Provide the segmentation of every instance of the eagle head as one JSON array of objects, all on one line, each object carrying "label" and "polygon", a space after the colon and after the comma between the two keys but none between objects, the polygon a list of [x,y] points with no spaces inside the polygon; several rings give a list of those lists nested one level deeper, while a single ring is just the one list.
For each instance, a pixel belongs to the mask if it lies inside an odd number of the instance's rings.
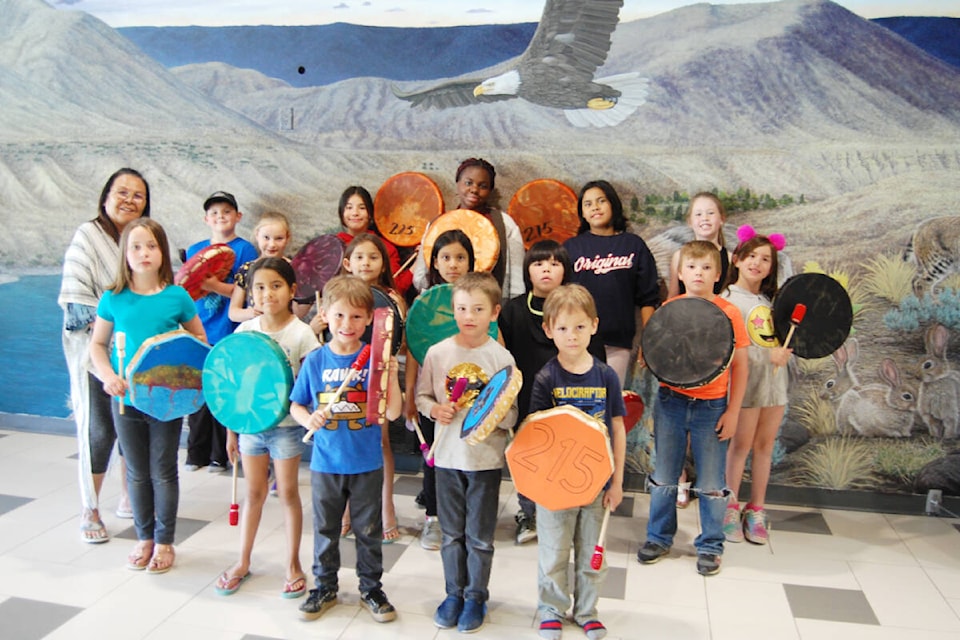
[{"label": "eagle head", "polygon": [[521,83],[521,79],[517,70],[512,70],[503,74],[487,79],[473,89],[473,96],[488,95],[517,95]]}]

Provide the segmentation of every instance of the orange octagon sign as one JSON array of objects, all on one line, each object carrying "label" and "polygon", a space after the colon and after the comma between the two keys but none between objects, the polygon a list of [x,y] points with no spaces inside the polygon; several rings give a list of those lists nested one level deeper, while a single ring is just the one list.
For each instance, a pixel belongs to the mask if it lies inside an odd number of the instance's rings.
[{"label": "orange octagon sign", "polygon": [[562,510],[590,504],[613,474],[614,466],[611,446],[604,424],[573,407],[560,406],[532,414],[526,419],[506,452],[506,457],[513,480],[518,491],[538,504],[552,510]]}]

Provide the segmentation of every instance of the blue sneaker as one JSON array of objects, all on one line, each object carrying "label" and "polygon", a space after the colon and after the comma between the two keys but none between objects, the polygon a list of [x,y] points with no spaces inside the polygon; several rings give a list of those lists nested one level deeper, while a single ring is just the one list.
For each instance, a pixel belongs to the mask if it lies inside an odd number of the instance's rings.
[{"label": "blue sneaker", "polygon": [[450,595],[438,607],[434,616],[435,625],[439,628],[444,629],[454,628],[457,624],[464,607],[464,602],[462,598]]},{"label": "blue sneaker", "polygon": [[462,611],[459,617],[457,627],[459,632],[464,633],[472,633],[477,631],[482,628],[486,616],[487,608],[485,603],[472,599],[467,598],[464,602]]}]

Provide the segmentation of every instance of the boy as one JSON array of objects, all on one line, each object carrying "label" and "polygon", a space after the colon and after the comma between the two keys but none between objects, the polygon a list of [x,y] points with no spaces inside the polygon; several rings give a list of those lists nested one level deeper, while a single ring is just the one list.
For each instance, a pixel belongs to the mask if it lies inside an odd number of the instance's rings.
[{"label": "boy", "polygon": [[594,301],[588,290],[580,285],[571,284],[558,287],[547,296],[543,308],[543,330],[554,343],[558,353],[536,374],[531,394],[530,413],[561,405],[570,405],[603,422],[611,439],[614,458],[614,473],[607,486],[588,505],[556,512],[537,504],[539,536],[538,614],[541,619],[539,635],[547,640],[559,640],[562,632],[562,620],[571,603],[567,574],[571,547],[574,553],[575,580],[573,618],[591,640],[598,640],[606,636],[606,628],[597,618],[599,591],[607,570],[606,563],[598,572],[591,567],[592,554],[598,539],[605,509],[615,510],[622,500],[625,451],[624,406],[619,378],[615,371],[588,351],[591,339],[598,331],[599,319]]},{"label": "boy", "polygon": [[[382,590],[382,524],[381,513],[383,474],[382,431],[377,425],[366,425],[366,397],[369,367],[364,367],[339,398],[333,397],[362,349],[361,337],[372,318],[374,303],[372,292],[367,284],[354,276],[337,276],[323,287],[321,311],[332,335],[330,342],[306,356],[291,394],[291,415],[300,425],[315,431],[310,465],[314,519],[314,556],[313,571],[316,585],[300,608],[302,619],[315,620],[336,603],[340,562],[339,542],[341,521],[348,501],[356,540],[357,570],[362,603],[377,622],[390,622],[398,615]],[[396,359],[390,358],[387,421],[398,418],[402,409]],[[335,404],[328,415],[324,409],[332,400]]]},{"label": "boy", "polygon": [[488,335],[489,324],[496,321],[500,309],[501,289],[490,273],[471,272],[459,278],[454,285],[452,303],[458,333],[432,346],[427,352],[417,385],[416,405],[419,411],[435,420],[437,427],[434,452],[438,511],[442,533],[441,555],[445,578],[446,598],[435,611],[434,622],[441,629],[456,627],[461,633],[475,632],[483,626],[489,594],[488,587],[494,549],[493,543],[499,504],[499,491],[507,432],[516,421],[517,411],[515,402],[497,429],[479,444],[470,445],[460,438],[461,425],[465,414],[460,404],[449,401],[449,394],[457,380],[452,368],[462,365],[481,370],[488,379],[501,369],[515,363],[508,351]]},{"label": "boy", "polygon": [[735,432],[747,381],[747,348],[749,344],[741,314],[736,306],[713,293],[713,287],[720,277],[720,253],[711,242],[691,241],[680,249],[678,276],[686,288],[686,296],[703,298],[719,306],[733,325],[735,352],[730,366],[713,381],[697,388],[679,389],[661,383],[654,414],[656,466],[649,479],[651,499],[646,541],[638,552],[638,561],[651,565],[669,552],[677,528],[676,507],[677,486],[686,452],[688,433],[696,471],[701,525],[701,532],[694,542],[698,555],[697,571],[705,577],[719,572],[724,540],[723,520],[729,495],[724,473],[728,442]]},{"label": "boy", "polygon": [[[186,252],[187,259],[213,244],[228,244],[235,253],[233,268],[227,278],[222,282],[210,275],[201,287],[208,293],[196,301],[197,312],[203,324],[211,347],[221,339],[233,332],[238,325],[228,318],[229,304],[234,288],[234,278],[240,266],[258,257],[256,248],[249,242],[237,236],[236,227],[242,217],[235,198],[232,194],[218,190],[204,201],[205,222],[211,230],[211,239],[198,242],[188,248]],[[201,409],[189,416],[188,450],[185,468],[191,472],[208,465],[210,472],[224,472],[228,467],[226,448],[226,429],[212,415],[205,404]]]}]

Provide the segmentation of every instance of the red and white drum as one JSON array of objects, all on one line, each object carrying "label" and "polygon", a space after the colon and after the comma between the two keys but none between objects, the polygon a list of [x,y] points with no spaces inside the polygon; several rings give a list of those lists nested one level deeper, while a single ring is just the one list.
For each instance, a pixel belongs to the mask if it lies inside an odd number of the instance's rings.
[{"label": "red and white drum", "polygon": [[213,244],[201,250],[184,263],[176,273],[174,279],[174,283],[184,288],[195,302],[207,294],[200,286],[211,275],[223,282],[229,275],[234,265],[235,254],[232,248],[226,244]]}]

